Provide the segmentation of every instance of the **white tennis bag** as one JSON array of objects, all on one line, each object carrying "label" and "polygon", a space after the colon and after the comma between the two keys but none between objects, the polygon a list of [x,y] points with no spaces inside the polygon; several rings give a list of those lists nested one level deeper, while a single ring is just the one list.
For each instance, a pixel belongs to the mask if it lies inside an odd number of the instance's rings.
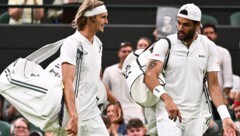
[{"label": "white tennis bag", "polygon": [[[128,86],[130,91],[130,95],[135,102],[144,107],[151,107],[155,105],[159,100],[159,98],[154,95],[153,94],[148,88],[144,82],[144,75],[149,57],[150,57],[152,50],[155,44],[156,43],[153,44],[144,50],[142,49],[134,51],[128,55],[123,64],[122,71],[126,80]],[[160,84],[164,86],[165,84],[165,80],[162,74],[163,73],[161,73],[158,78],[160,82]],[[171,43],[170,43],[169,39],[166,38],[169,44],[169,50],[167,51],[169,52],[171,47]],[[166,59],[164,63],[166,63],[168,58],[168,54],[167,52],[167,56]]]},{"label": "white tennis bag", "polygon": [[45,70],[38,64],[40,63],[55,53],[63,43],[64,39],[55,43],[47,45],[43,47],[31,54],[25,58],[20,58],[12,63],[4,70],[0,76],[0,94],[12,104],[24,117],[34,125],[45,131],[59,131],[59,129],[64,128],[68,119],[68,115],[65,109],[64,111],[63,94],[62,81],[59,75],[54,72],[51,72],[52,69],[49,66],[47,70]]}]

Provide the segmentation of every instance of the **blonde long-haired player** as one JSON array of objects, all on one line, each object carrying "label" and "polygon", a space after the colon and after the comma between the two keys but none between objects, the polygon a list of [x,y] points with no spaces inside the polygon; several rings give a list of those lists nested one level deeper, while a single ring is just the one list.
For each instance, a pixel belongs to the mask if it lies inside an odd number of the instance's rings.
[{"label": "blonde long-haired player", "polygon": [[[89,136],[97,135],[100,136],[109,136],[108,132],[100,116],[100,111],[97,105],[97,92],[100,79],[101,63],[102,59],[102,44],[98,37],[95,34],[100,31],[100,32],[104,32],[104,27],[108,22],[108,15],[107,10],[103,2],[96,0],[85,0],[79,8],[76,14],[75,18],[72,23],[73,27],[76,28],[76,32],[68,37],[67,37],[62,46],[60,52],[60,56],[62,72],[62,79],[64,87],[64,98],[69,116],[69,120],[65,132],[60,134],[56,134],[54,135]],[[79,87],[75,90],[74,86],[76,74],[76,56],[79,43],[83,46],[83,52],[82,61],[80,65],[80,74]],[[111,95],[112,94],[107,93],[109,103],[114,103],[117,117],[121,118],[122,114],[120,105],[116,98]],[[76,96],[76,94],[74,94],[74,90],[78,92]]]}]

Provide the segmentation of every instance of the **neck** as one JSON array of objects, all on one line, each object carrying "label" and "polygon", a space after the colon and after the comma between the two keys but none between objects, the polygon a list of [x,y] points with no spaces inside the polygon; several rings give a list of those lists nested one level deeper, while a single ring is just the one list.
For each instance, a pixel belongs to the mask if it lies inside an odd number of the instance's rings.
[{"label": "neck", "polygon": [[85,29],[80,31],[79,31],[82,35],[88,39],[90,43],[93,43],[94,36],[96,33],[97,32],[93,32],[89,27],[85,27]]},{"label": "neck", "polygon": [[122,69],[123,62],[119,62],[118,65],[119,69]]},{"label": "neck", "polygon": [[193,41],[197,39],[198,35],[199,34],[195,33],[192,39],[186,41],[182,41],[183,44],[189,47],[192,43]]}]

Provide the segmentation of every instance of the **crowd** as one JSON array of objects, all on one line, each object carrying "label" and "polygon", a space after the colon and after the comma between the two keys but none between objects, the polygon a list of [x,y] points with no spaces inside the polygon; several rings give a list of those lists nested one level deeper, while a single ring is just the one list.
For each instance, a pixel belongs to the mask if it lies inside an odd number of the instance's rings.
[{"label": "crowd", "polygon": [[[159,83],[157,77],[161,71],[166,51],[166,43],[161,40],[156,29],[154,35],[157,43],[153,50],[153,53],[149,61],[144,81],[150,90],[161,99],[159,103],[155,105],[158,135],[165,134],[169,136],[182,135],[192,135],[197,136],[202,134],[196,134],[202,126],[202,121],[200,117],[199,99],[202,92],[200,92],[204,75],[205,63],[207,63],[207,82],[212,102],[213,117],[211,118],[209,127],[203,135],[208,136],[221,133],[223,136],[228,135],[240,135],[240,77],[232,72],[232,65],[231,56],[228,50],[220,45],[216,45],[216,50],[214,42],[217,40],[217,29],[214,25],[209,23],[200,25],[201,14],[201,10],[196,6],[191,3],[180,8],[177,17],[177,33],[169,36],[173,45],[168,68],[165,74],[166,82],[165,91]],[[142,136],[147,135],[146,120],[145,109],[132,100],[126,81],[122,73],[122,65],[127,56],[135,49],[144,49],[153,43],[148,37],[140,37],[135,46],[126,40],[119,44],[117,55],[120,61],[115,64],[106,68],[101,75],[102,42],[94,35],[99,31],[104,32],[104,25],[108,23],[107,15],[107,10],[103,3],[96,0],[85,0],[79,9],[72,23],[74,28],[78,30],[66,40],[62,46],[60,55],[62,66],[62,75],[65,99],[70,118],[64,134],[68,133],[74,136],[78,133],[78,135],[92,135],[94,134],[116,136]],[[52,132],[44,132],[38,129],[32,129],[32,124],[27,121],[11,104],[0,95],[0,121],[6,122],[11,124],[11,135],[18,136],[51,136],[57,134]],[[37,8],[33,10],[18,8],[9,8],[10,24],[39,23],[44,14],[43,8]],[[79,92],[79,97],[74,98],[73,89],[76,63],[74,63],[77,45],[79,41],[83,43],[86,53],[84,57],[87,61],[83,61],[82,75]],[[203,40],[207,41],[206,45],[211,46],[209,52],[210,54],[207,62],[196,59],[196,52],[204,50],[198,47]],[[97,95],[96,91],[98,86],[93,83],[102,81],[107,89],[102,93],[107,96],[107,101],[100,106],[96,104],[99,99],[96,99]],[[9,4],[43,4],[42,0],[9,0]],[[191,57],[187,62],[184,55]],[[197,58],[205,57],[201,53]],[[71,1],[68,3],[76,3],[79,1]],[[90,131],[94,128],[94,132]],[[72,39],[77,38],[77,41]],[[73,47],[70,50],[69,46]],[[67,4],[67,2],[61,1]]]}]

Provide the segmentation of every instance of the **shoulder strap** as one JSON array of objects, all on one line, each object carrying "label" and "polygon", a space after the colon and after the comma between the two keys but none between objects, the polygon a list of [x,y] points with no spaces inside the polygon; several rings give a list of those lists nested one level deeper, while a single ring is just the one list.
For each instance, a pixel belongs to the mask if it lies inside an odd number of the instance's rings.
[{"label": "shoulder strap", "polygon": [[[206,81],[207,81],[207,73],[208,57],[209,52],[208,50],[208,46],[204,38],[205,37],[201,37],[201,40],[200,38],[203,47],[206,54],[206,61],[207,59],[206,63],[207,63],[205,68],[204,70],[203,85],[203,92],[206,99],[206,102],[208,110],[209,113],[212,114],[212,110],[211,106],[212,107],[209,93]],[[205,124],[208,126],[210,122],[211,117],[210,116],[207,120],[206,118]]]},{"label": "shoulder strap", "polygon": [[163,66],[163,71],[167,70],[166,69],[169,58],[171,47],[171,42],[169,38],[163,38],[167,40],[169,47],[165,57],[165,60]]},{"label": "shoulder strap", "polygon": [[79,41],[79,43],[76,56],[77,60],[76,58],[76,74],[77,72],[75,87],[75,96],[77,99],[78,93],[80,80],[81,70],[82,61],[83,55],[83,48],[81,43]]},{"label": "shoulder strap", "polygon": [[201,42],[203,46],[204,50],[206,54],[206,61],[207,59],[206,63],[207,62],[206,66],[204,70],[204,74],[208,73],[207,72],[208,58],[209,60],[208,56],[209,52],[208,50],[208,46],[203,36],[201,38]]},{"label": "shoulder strap", "polygon": [[26,59],[36,62],[38,64],[42,62],[51,56],[56,53],[63,43],[65,39],[62,39],[54,43],[48,44],[44,46],[32,53],[26,57]]}]

